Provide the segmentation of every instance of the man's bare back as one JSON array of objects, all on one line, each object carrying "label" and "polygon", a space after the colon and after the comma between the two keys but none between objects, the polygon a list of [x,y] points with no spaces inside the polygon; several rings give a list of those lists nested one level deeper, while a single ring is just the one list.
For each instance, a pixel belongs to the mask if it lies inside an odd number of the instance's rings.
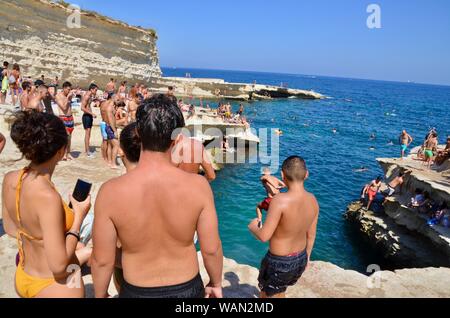
[{"label": "man's bare back", "polygon": [[319,210],[319,206],[315,196],[305,191],[295,192],[281,193],[275,197],[271,204],[271,208],[268,213],[270,214],[272,210],[280,210],[281,214],[281,218],[277,227],[270,241],[270,250],[273,255],[285,256],[290,254],[302,252],[306,250],[308,241],[307,235],[318,216]]},{"label": "man's bare back", "polygon": [[272,297],[283,298],[288,287],[295,285],[306,269],[315,243],[316,234],[319,212],[319,206],[316,198],[305,190],[304,183],[309,175],[304,158],[293,156],[285,160],[282,169],[283,180],[289,192],[277,194],[271,202],[266,221],[261,228],[261,219],[254,219],[249,226],[249,230],[262,242],[270,242],[270,249],[262,263],[258,280],[262,298]]},{"label": "man's bare back", "polygon": [[[110,198],[108,205],[109,214],[115,225],[122,248],[122,262],[126,281],[137,286],[153,287],[174,285],[188,281],[195,277],[199,271],[196,251],[193,240],[195,234],[197,222],[204,207],[206,198],[202,193],[208,193],[212,196],[209,186],[203,178],[195,175],[186,173],[174,167],[159,168],[152,173],[138,166],[134,171],[113,181],[104,188],[104,195]],[[114,195],[120,192],[120,196]],[[163,178],[166,182],[162,183]]]},{"label": "man's bare back", "polygon": [[216,179],[216,174],[214,169],[208,157],[204,147],[202,143],[194,139],[183,137],[181,142],[177,146],[174,152],[173,160],[177,167],[186,172],[196,174],[200,173],[200,168],[202,168],[208,181],[212,181]]}]

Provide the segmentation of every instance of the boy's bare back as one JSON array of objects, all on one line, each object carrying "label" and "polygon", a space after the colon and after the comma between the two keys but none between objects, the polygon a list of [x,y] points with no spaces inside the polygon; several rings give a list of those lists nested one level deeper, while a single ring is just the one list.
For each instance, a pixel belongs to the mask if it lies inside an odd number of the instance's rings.
[{"label": "boy's bare back", "polygon": [[270,241],[270,249],[272,254],[282,256],[302,252],[307,248],[308,233],[317,222],[319,211],[319,206],[315,196],[305,191],[298,193],[289,191],[288,193],[282,193],[276,196],[272,202],[269,214],[273,212],[281,214],[279,223]]}]

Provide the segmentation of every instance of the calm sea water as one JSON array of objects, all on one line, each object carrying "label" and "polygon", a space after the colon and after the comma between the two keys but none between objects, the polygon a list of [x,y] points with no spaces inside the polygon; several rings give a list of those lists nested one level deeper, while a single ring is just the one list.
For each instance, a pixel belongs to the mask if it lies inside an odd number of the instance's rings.
[{"label": "calm sea water", "polygon": [[[381,157],[399,156],[398,137],[402,129],[407,129],[415,139],[414,145],[420,145],[430,127],[436,127],[440,133],[440,140],[443,144],[450,131],[450,87],[401,83],[281,74],[185,69],[163,69],[165,76],[183,76],[188,72],[194,77],[222,78],[232,82],[254,82],[276,85],[287,82],[290,88],[312,89],[331,98],[326,100],[308,101],[294,99],[251,102],[246,104],[246,114],[254,128],[282,128],[285,134],[280,141],[281,161],[291,155],[302,155],[307,161],[311,175],[306,187],[317,196],[321,209],[316,245],[312,259],[331,262],[344,268],[365,271],[369,264],[388,265],[367,246],[343,218],[347,205],[358,197],[359,191],[364,184],[383,173],[374,159]],[[255,205],[264,198],[265,193],[259,181],[261,165],[242,164],[228,166],[218,174],[218,178],[213,184],[225,256],[245,264],[258,266],[268,247],[256,241],[247,229],[248,222],[255,217]],[[353,170],[362,166],[369,168],[369,172],[356,174]],[[374,141],[370,137],[373,132],[377,136]],[[389,141],[394,141],[394,146],[388,145]],[[338,130],[337,134],[332,133],[334,128]],[[233,103],[236,111],[238,103]]]}]

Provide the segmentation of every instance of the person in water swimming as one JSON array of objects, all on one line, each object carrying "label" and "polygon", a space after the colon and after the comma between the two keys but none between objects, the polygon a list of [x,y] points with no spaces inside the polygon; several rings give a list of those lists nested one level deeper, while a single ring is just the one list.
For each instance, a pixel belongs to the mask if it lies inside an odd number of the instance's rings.
[{"label": "person in water swimming", "polygon": [[319,205],[314,195],[306,191],[304,185],[309,175],[305,161],[300,157],[294,156],[287,159],[282,166],[282,179],[287,186],[289,192],[276,195],[271,204],[265,224],[260,228],[258,219],[254,219],[249,226],[249,230],[260,241],[270,243],[269,251],[261,264],[258,280],[262,298],[284,298],[288,287],[296,284],[307,268],[314,246],[319,213]]},{"label": "person in water swimming", "polygon": [[[18,113],[16,119],[11,128],[11,138],[26,159],[30,161],[29,166],[21,170],[10,172],[4,177],[2,198],[3,204],[3,224],[6,234],[17,238],[19,253],[15,281],[16,291],[21,298],[84,298],[84,287],[79,270],[72,270],[86,263],[90,257],[92,249],[79,244],[81,226],[90,207],[90,196],[86,201],[81,203],[70,197],[73,210],[64,202],[51,180],[57,164],[65,155],[68,142],[68,137],[63,123],[57,116],[32,111]],[[69,284],[70,278],[74,279],[73,284]]]},{"label": "person in water swimming", "polygon": [[[171,160],[171,152],[176,143],[180,141],[178,136],[173,136],[175,130],[185,127],[183,115],[174,100],[164,95],[156,95],[144,101],[137,111],[137,131],[142,143],[140,159],[137,167],[130,172],[106,183],[101,187],[95,204],[94,244],[92,271],[96,297],[108,297],[107,291],[116,262],[117,239],[121,242],[124,280],[120,293],[120,298],[185,298],[222,297],[222,284],[223,256],[213,195],[208,182],[203,177],[182,171],[174,166]],[[209,278],[209,283],[205,288],[200,275],[197,252],[192,238],[197,230],[199,239],[200,249]]]}]

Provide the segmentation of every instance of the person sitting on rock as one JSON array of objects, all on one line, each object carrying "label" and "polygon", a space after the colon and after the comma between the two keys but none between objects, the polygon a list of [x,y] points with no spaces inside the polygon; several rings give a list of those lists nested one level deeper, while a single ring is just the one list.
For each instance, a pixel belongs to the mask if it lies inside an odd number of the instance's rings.
[{"label": "person sitting on rock", "polygon": [[415,191],[415,195],[412,199],[411,197],[411,203],[407,206],[410,207],[414,208],[419,206],[423,203],[424,199],[423,191],[420,189],[416,189]]},{"label": "person sitting on rock", "polygon": [[439,150],[435,159],[435,164],[439,166],[443,164],[446,160],[450,159],[450,136],[447,137],[446,148],[443,150]]},{"label": "person sitting on rock", "polygon": [[431,214],[430,219],[428,222],[428,225],[432,226],[434,225],[438,225],[442,223],[444,219],[444,217],[449,215],[450,211],[448,208],[447,202],[444,202],[438,207],[436,211]]}]

